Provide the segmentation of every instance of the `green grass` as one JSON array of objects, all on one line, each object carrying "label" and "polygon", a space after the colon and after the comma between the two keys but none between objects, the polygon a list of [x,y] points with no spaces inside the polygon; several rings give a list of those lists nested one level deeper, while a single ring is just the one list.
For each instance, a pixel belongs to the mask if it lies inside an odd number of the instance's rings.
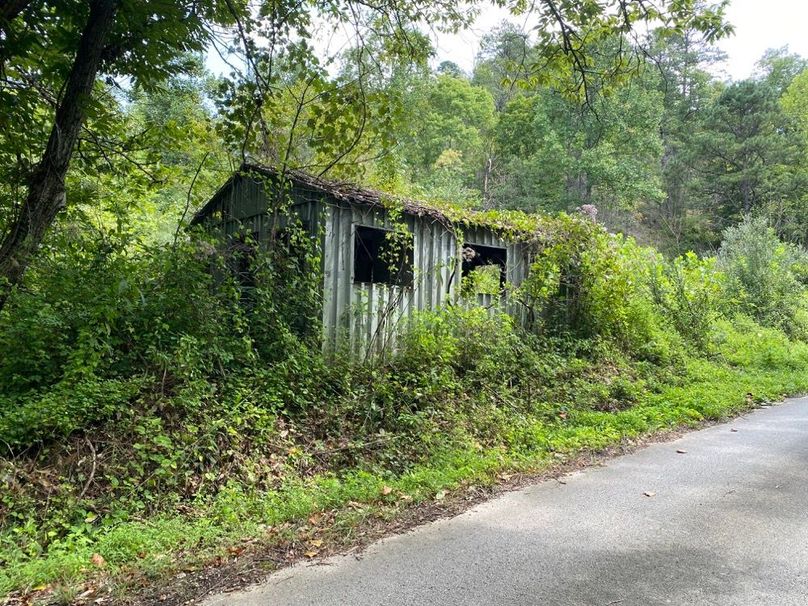
[{"label": "green grass", "polygon": [[161,514],[141,520],[125,519],[61,537],[42,551],[20,549],[13,528],[0,535],[0,596],[15,590],[27,591],[49,585],[69,588],[100,573],[90,562],[95,553],[103,557],[105,573],[120,579],[133,572],[150,577],[205,563],[231,546],[252,538],[272,543],[268,529],[304,523],[314,513],[324,511],[340,512],[330,531],[350,537],[356,504],[364,506],[363,517],[393,506],[395,510],[434,499],[436,494],[469,485],[486,485],[496,482],[499,475],[512,471],[536,472],[556,462],[553,453],[563,453],[567,458],[586,451],[602,450],[626,440],[669,429],[698,426],[701,422],[725,419],[748,409],[752,401],[775,401],[784,395],[808,392],[808,347],[800,344],[784,344],[782,339],[766,339],[767,335],[745,335],[740,331],[731,333],[722,349],[732,353],[719,362],[689,357],[682,378],[655,391],[645,390],[635,405],[615,413],[573,408],[565,419],[551,422],[527,415],[506,419],[502,443],[484,448],[473,441],[433,451],[427,460],[398,474],[349,469],[339,474],[322,474],[304,479],[291,477],[275,490],[256,492],[232,483],[208,501],[193,503],[189,514]]}]

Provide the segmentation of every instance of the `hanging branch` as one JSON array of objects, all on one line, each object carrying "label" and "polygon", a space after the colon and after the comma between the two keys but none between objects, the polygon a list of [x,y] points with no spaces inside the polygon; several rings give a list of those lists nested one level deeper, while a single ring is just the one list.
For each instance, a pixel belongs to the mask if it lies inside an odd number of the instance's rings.
[{"label": "hanging branch", "polygon": [[172,247],[175,251],[178,242],[179,234],[185,222],[186,217],[191,205],[193,187],[210,153],[208,150],[204,155],[197,168],[187,192],[186,201],[184,209],[176,228],[173,240]]}]

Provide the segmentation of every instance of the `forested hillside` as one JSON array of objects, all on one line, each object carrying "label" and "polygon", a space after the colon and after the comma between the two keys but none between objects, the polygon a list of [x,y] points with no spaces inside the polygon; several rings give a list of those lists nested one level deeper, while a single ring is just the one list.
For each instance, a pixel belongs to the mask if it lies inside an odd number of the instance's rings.
[{"label": "forested hillside", "polygon": [[[274,566],[346,546],[417,507],[459,499],[470,489],[540,472],[649,435],[725,418],[760,403],[808,390],[808,213],[808,72],[805,60],[782,48],[765,53],[753,78],[735,82],[718,77],[716,40],[731,33],[721,6],[694,2],[553,2],[511,7],[528,25],[522,30],[504,22],[482,36],[472,72],[435,59],[432,36],[467,26],[473,7],[447,2],[287,2],[93,0],[86,2],[8,2],[0,11],[0,598],[61,603],[125,602],[141,595],[182,600],[180,579],[248,557]],[[315,241],[291,256],[295,233],[272,241],[249,258],[250,285],[237,275],[221,241],[190,223],[194,214],[245,160],[389,191],[391,213],[402,198],[422,200],[459,221],[471,212],[505,231],[519,231],[533,248],[529,277],[517,287],[502,288],[532,315],[529,331],[505,314],[465,303],[415,315],[393,350],[367,359],[322,354],[318,305],[322,303],[321,249]]]},{"label": "forested hillside", "polygon": [[419,69],[396,81],[391,93],[401,99],[404,118],[395,127],[396,148],[381,172],[375,162],[367,169],[387,186],[391,163],[398,178],[421,197],[453,199],[472,207],[521,209],[531,212],[571,211],[587,203],[597,206],[600,220],[610,229],[631,234],[673,256],[687,251],[712,252],[718,248],[723,230],[736,224],[748,213],[764,216],[780,235],[793,242],[805,243],[801,206],[805,197],[806,134],[801,106],[806,79],[804,58],[789,53],[787,48],[773,49],[759,59],[757,74],[748,80],[728,83],[715,75],[722,55],[696,32],[657,36],[640,62],[618,83],[590,82],[587,90],[570,97],[571,82],[548,85],[530,79],[530,66],[535,64],[529,36],[504,23],[483,38],[474,71],[468,75],[447,61],[433,70]]}]

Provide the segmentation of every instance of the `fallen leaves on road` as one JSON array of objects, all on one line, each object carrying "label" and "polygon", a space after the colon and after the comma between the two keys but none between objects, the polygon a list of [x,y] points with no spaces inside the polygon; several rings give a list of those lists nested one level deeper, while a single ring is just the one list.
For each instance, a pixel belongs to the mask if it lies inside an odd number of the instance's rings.
[{"label": "fallen leaves on road", "polygon": [[651,491],[646,491],[642,494],[647,497],[652,497],[656,496],[656,493]]},{"label": "fallen leaves on road", "polygon": [[98,568],[103,568],[106,563],[104,558],[100,554],[95,553],[91,556],[90,561],[92,565]]},{"label": "fallen leaves on road", "polygon": [[676,450],[677,454],[687,454],[688,451],[683,449],[678,449]]},{"label": "fallen leaves on road", "polygon": [[393,490],[390,486],[385,485],[381,490],[382,495],[386,496],[391,494]]}]

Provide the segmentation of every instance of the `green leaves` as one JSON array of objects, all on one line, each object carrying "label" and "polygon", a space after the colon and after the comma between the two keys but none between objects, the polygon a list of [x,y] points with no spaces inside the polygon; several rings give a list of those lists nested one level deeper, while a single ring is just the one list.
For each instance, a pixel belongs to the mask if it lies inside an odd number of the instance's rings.
[{"label": "green leaves", "polygon": [[489,144],[496,119],[493,98],[484,88],[474,85],[464,77],[443,74],[418,80],[406,100],[398,137],[401,143],[399,155],[415,181],[422,185],[431,197],[464,201],[469,198],[479,200],[479,194],[469,191],[477,185],[477,175],[488,157]]},{"label": "green leaves", "polygon": [[7,450],[20,451],[55,440],[63,440],[73,432],[110,417],[119,410],[128,406],[144,386],[144,381],[138,378],[111,380],[84,377],[77,381],[64,381],[50,388],[25,394],[0,396],[0,439]]},{"label": "green leaves", "polygon": [[643,33],[636,31],[643,25],[661,23],[659,30],[666,33],[679,33],[686,30],[701,32],[709,41],[726,36],[733,31],[725,22],[725,11],[728,1],[709,6],[694,0],[669,0],[653,5],[643,2],[627,0],[594,1],[554,0],[531,5],[531,20],[538,38],[536,51],[537,57],[532,66],[530,81],[535,84],[553,87],[586,101],[600,88],[623,83],[637,73],[643,62],[639,46],[614,42],[626,39],[639,43]]},{"label": "green leaves", "polygon": [[606,210],[632,210],[663,196],[659,176],[662,145],[659,129],[662,113],[661,97],[648,83],[636,82],[605,96],[599,96],[591,101],[593,111],[585,111],[553,90],[543,90],[519,96],[508,103],[499,119],[496,141],[502,176],[493,186],[493,197],[499,205],[530,210],[571,210],[583,204],[593,204]]},{"label": "green leaves", "polygon": [[781,241],[765,219],[747,216],[741,224],[724,232],[724,240],[718,255],[718,266],[727,274],[726,295],[742,313],[749,315],[762,324],[801,334],[806,330],[799,318],[804,307],[805,287],[798,279],[806,262],[806,253],[803,249]]}]

